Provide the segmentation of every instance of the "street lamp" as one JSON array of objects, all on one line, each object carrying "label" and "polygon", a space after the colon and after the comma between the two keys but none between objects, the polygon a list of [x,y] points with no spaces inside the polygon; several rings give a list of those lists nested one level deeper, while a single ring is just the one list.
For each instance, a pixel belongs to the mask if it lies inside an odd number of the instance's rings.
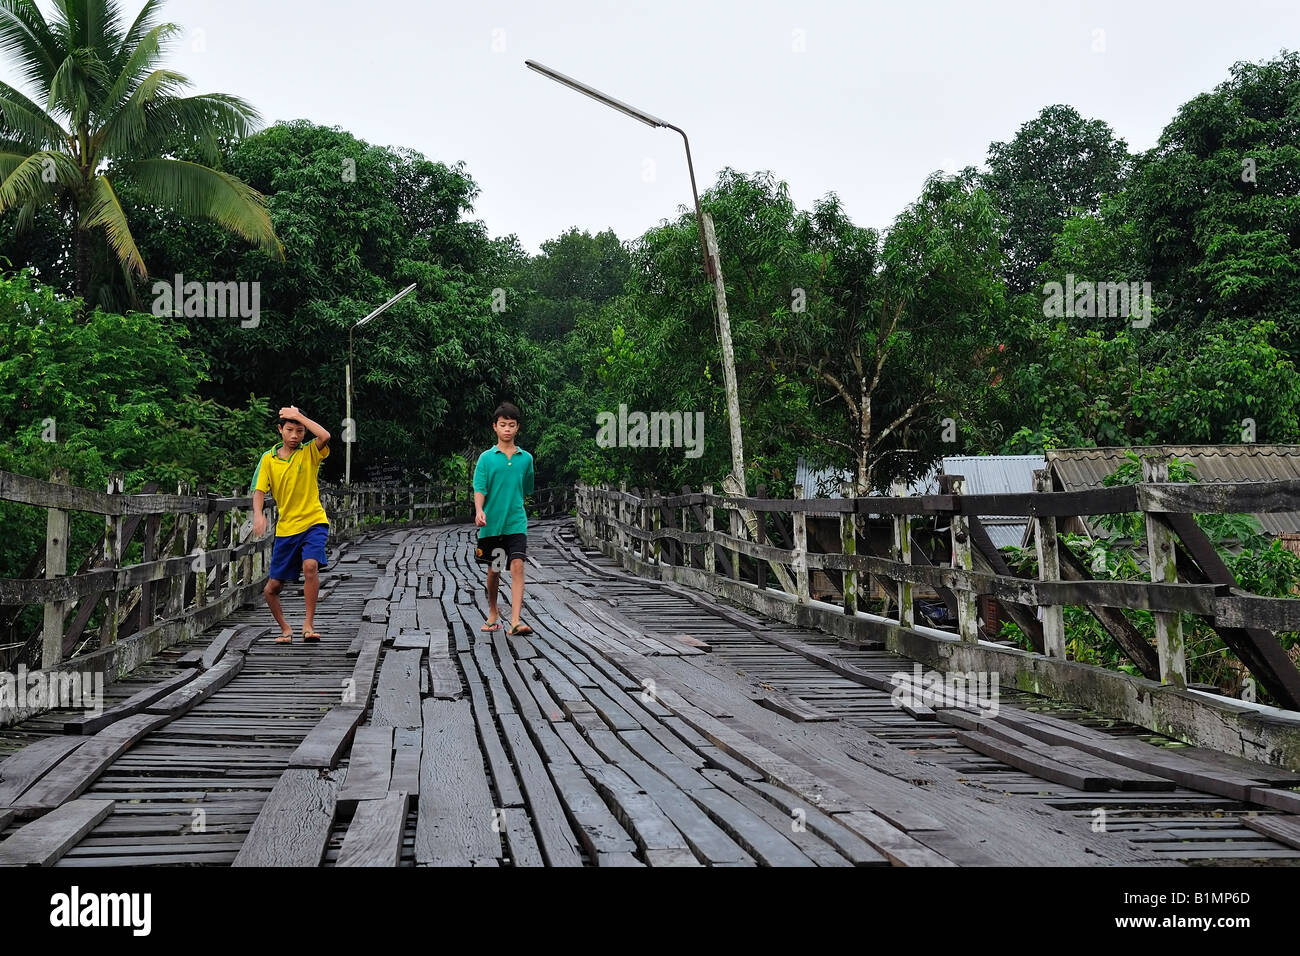
[{"label": "street lamp", "polygon": [[416,287],[416,283],[412,283],[388,301],[349,328],[348,360],[345,373],[346,387],[346,410],[344,439],[346,448],[345,467],[345,485],[350,486],[352,444],[355,439],[355,423],[352,416],[352,379],[353,333],[413,291]]},{"label": "street lamp", "polygon": [[746,497],[743,457],[743,450],[738,401],[738,392],[725,292],[712,219],[701,211],[688,138],[684,130],[570,77],[532,60],[526,60],[524,65],[535,71],[650,126],[672,129],[682,136],[685,146],[706,277],[713,282],[719,322],[719,334],[723,357],[724,385],[728,406],[733,468],[729,493]]}]

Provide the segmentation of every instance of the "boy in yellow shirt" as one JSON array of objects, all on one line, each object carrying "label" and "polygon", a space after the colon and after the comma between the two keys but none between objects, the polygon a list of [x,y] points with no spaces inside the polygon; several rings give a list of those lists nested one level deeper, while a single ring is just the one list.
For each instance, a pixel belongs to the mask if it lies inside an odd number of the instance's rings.
[{"label": "boy in yellow shirt", "polygon": [[[267,603],[282,632],[276,643],[290,644],[294,634],[284,618],[279,598],[283,583],[304,577],[305,618],[303,636],[304,642],[317,643],[321,637],[312,624],[319,591],[319,571],[327,568],[326,543],[329,527],[328,518],[320,500],[317,477],[320,464],[329,454],[330,432],[293,406],[280,408],[277,428],[283,440],[261,457],[253,478],[254,534],[259,537],[266,532],[267,522],[263,509],[266,492],[271,492],[279,511],[268,581],[264,590]],[[304,443],[307,430],[318,436]]]}]

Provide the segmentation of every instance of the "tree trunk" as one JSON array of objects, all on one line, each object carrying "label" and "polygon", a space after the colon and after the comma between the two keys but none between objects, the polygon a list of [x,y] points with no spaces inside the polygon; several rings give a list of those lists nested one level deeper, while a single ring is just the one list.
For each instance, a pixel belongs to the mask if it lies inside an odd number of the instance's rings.
[{"label": "tree trunk", "polygon": [[79,227],[75,227],[74,235],[76,274],[76,282],[75,293],[84,300],[88,294],[90,277],[89,244],[89,235],[87,231]]}]

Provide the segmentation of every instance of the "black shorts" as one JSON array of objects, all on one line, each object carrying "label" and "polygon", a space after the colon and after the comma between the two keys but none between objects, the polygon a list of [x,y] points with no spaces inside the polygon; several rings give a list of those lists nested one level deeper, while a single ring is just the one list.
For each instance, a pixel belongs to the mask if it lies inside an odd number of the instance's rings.
[{"label": "black shorts", "polygon": [[478,538],[474,557],[479,564],[488,565],[499,571],[508,570],[509,562],[516,558],[524,558],[526,554],[526,533],[516,533]]}]

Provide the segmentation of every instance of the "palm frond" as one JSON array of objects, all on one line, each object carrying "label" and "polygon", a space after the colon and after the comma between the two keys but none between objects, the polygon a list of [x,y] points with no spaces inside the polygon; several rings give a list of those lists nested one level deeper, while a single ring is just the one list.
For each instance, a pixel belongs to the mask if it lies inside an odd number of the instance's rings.
[{"label": "palm frond", "polygon": [[[23,158],[11,168],[0,184],[0,214],[32,199],[46,197],[51,194],[51,187],[56,184],[75,190],[83,186],[80,169],[68,154],[56,151],[39,151]],[[6,158],[14,154],[0,154]]]},{"label": "palm frond", "polygon": [[137,82],[147,75],[150,69],[160,56],[163,41],[170,35],[180,29],[175,24],[162,24],[150,31],[140,40],[121,64],[110,64],[116,78],[101,104],[101,112],[107,115],[123,103]]},{"label": "palm frond", "polygon": [[60,46],[33,0],[0,0],[0,51],[8,54],[16,60],[24,81],[34,86],[45,89],[52,79],[62,59]]},{"label": "palm frond", "polygon": [[210,219],[255,244],[273,258],[283,259],[284,251],[272,225],[264,196],[233,176],[198,164],[172,159],[154,159],[134,162],[125,167],[148,200],[183,215]]},{"label": "palm frond", "polygon": [[[260,117],[257,111],[242,99],[224,94],[204,94],[191,97],[173,97],[159,100],[142,109],[128,105],[101,130],[100,150],[103,157],[129,160],[141,156],[157,156],[179,140],[211,145],[208,152],[214,152],[217,139],[241,139],[255,131]],[[217,157],[211,154],[208,161],[215,161]]]},{"label": "palm frond", "polygon": [[86,229],[104,228],[110,247],[125,269],[129,269],[142,279],[147,277],[147,270],[131,232],[125,213],[108,179],[101,175],[96,177],[92,185],[91,199],[84,210],[81,226]]},{"label": "palm frond", "polygon": [[52,147],[67,146],[68,134],[48,113],[17,90],[0,81],[0,137],[22,143],[31,151]]}]

